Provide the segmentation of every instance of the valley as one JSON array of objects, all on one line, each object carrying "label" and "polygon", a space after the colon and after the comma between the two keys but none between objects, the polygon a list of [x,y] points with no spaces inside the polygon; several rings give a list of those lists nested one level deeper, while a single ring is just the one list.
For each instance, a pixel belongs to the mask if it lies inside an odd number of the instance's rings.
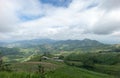
[{"label": "valley", "polygon": [[105,44],[97,41],[95,40],[86,39],[82,40],[62,40],[58,41],[49,39],[42,40],[34,39],[36,40],[22,41],[17,41],[17,45],[16,46],[16,42],[8,43],[2,43],[0,49],[1,56],[2,60],[2,62],[0,66],[0,77],[5,78],[9,77],[10,78],[102,78],[119,78],[120,74],[120,46],[118,45]]}]

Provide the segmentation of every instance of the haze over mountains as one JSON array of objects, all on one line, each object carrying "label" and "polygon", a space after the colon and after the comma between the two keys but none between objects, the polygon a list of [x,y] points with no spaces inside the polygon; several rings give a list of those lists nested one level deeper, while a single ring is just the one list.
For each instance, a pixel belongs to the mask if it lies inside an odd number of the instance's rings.
[{"label": "haze over mountains", "polygon": [[82,40],[60,40],[46,39],[33,39],[31,40],[25,40],[10,42],[0,42],[0,46],[5,47],[22,47],[33,46],[37,45],[50,44],[56,45],[57,43],[57,45],[68,44],[73,44],[74,46],[77,45],[86,46],[84,45],[88,46],[101,45],[103,45],[103,43],[101,43],[95,40],[86,39]]}]

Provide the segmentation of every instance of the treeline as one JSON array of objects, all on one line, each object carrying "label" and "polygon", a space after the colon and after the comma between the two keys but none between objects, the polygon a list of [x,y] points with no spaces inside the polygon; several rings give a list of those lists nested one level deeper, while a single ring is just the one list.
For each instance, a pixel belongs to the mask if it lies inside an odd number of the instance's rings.
[{"label": "treeline", "polygon": [[11,55],[14,54],[12,55],[20,54],[20,49],[18,48],[12,48],[0,47],[0,53],[2,53],[2,55]]},{"label": "treeline", "polygon": [[82,53],[76,54],[78,53],[73,53],[69,55],[66,57],[65,58],[65,63],[68,65],[79,67],[85,68],[91,70],[95,71],[109,74],[117,76],[120,76],[120,53],[114,52],[112,53]]},{"label": "treeline", "polygon": [[[76,54],[78,53],[73,53],[69,55],[65,58],[65,61],[75,61],[85,63],[86,62],[90,62],[96,64],[104,64],[111,65],[115,64],[120,63],[120,53],[84,53]],[[88,65],[89,65],[89,64],[88,63]]]}]

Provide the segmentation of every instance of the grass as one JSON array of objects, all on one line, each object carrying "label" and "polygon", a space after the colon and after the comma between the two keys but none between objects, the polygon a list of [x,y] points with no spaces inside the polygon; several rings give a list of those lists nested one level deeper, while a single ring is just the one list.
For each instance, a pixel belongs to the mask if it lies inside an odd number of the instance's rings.
[{"label": "grass", "polygon": [[40,78],[40,75],[38,74],[31,73],[21,72],[0,72],[0,78]]},{"label": "grass", "polygon": [[[91,71],[90,71],[83,69],[75,67],[67,66],[66,64],[66,66],[59,68],[53,71],[50,71],[46,73],[45,78],[116,78],[114,77],[109,75],[98,73]],[[40,74],[33,73],[19,72],[9,72],[11,73],[7,72],[0,72],[0,78],[41,78]]]},{"label": "grass", "polygon": [[113,75],[120,77],[120,62],[119,64],[113,65],[104,65],[96,64],[95,67],[95,71],[100,72],[101,72]]},{"label": "grass", "polygon": [[47,75],[48,78],[115,78],[115,77],[108,75],[94,72],[83,69],[75,67],[67,66],[60,68],[56,70],[53,72],[49,72]]},{"label": "grass", "polygon": [[116,77],[109,75],[95,72],[80,68],[72,66],[65,65],[65,64],[61,62],[49,61],[43,61],[41,62],[28,62],[20,63],[12,64],[14,65],[12,66],[17,68],[17,71],[15,72],[0,72],[0,78],[41,78],[40,74],[39,74],[35,71],[37,71],[37,65],[41,64],[42,65],[45,67],[46,75],[45,73],[45,78],[116,78]]},{"label": "grass", "polygon": [[14,67],[16,71],[18,71],[25,72],[23,71],[28,72],[36,72],[38,69],[38,65],[41,64],[45,69],[45,71],[49,71],[54,70],[61,67],[65,65],[65,64],[59,62],[51,61],[44,61],[40,62],[38,61],[34,62],[30,61],[30,62],[19,63],[15,63],[12,65],[13,69]]}]

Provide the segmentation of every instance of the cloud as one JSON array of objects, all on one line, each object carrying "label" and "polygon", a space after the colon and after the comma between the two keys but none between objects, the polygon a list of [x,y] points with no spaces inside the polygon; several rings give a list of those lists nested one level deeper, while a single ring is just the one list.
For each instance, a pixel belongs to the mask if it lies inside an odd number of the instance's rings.
[{"label": "cloud", "polygon": [[[112,41],[113,35],[113,33],[116,33],[120,31],[120,9],[119,0],[109,0],[109,3],[108,0],[61,0],[56,1],[56,0],[43,0],[46,2],[42,2],[39,0],[1,0],[0,3],[0,32],[3,37],[3,35],[5,36],[0,39],[25,39],[42,38],[46,38],[63,39],[81,39],[86,38],[95,39],[95,38],[99,40],[110,38]],[[60,3],[64,3],[64,5],[63,5]],[[64,2],[64,1],[68,1],[69,2]]]},{"label": "cloud", "polygon": [[20,24],[26,20],[28,21],[35,18],[36,16],[36,18],[41,16],[41,14],[42,16],[44,11],[41,9],[42,7],[38,0],[33,0],[35,1],[31,0],[10,0],[12,1],[8,0],[0,0],[0,32],[13,32],[19,29]]},{"label": "cloud", "polygon": [[100,7],[101,9],[110,10],[119,9],[120,7],[120,0],[100,0]]},{"label": "cloud", "polygon": [[120,39],[119,36],[120,38],[120,31],[119,31],[112,33],[112,36],[117,37]]},{"label": "cloud", "polygon": [[10,32],[10,31],[14,30],[15,24],[18,22],[16,21],[20,21],[19,20],[14,12],[15,9],[12,3],[8,0],[4,1],[6,0],[0,0],[0,32]]},{"label": "cloud", "polygon": [[[22,30],[19,31],[17,31],[17,33],[21,32],[22,31],[21,35],[25,35],[24,37],[27,37],[28,38],[28,36],[32,38],[36,38],[36,37],[49,37],[50,38],[54,37],[55,38],[56,35],[56,38],[57,38],[57,36],[60,36],[59,38],[61,39],[65,39],[65,37],[68,37],[68,35],[71,36],[72,35],[80,34],[83,33],[86,28],[86,27],[89,27],[87,25],[91,25],[97,20],[96,18],[98,16],[98,14],[96,14],[96,12],[94,12],[95,9],[92,9],[87,11],[83,11],[83,12],[80,11],[86,7],[84,4],[86,4],[85,2],[82,2],[78,0],[78,1],[75,0],[75,1],[72,2],[71,5],[68,8],[63,8],[63,7],[56,8],[54,6],[49,7],[49,5],[47,5],[44,7],[49,8],[49,12],[46,13],[46,15],[44,17],[35,20],[37,20],[27,21],[27,22],[21,23],[20,27],[22,27]],[[91,20],[88,19],[88,18],[91,18]],[[18,35],[18,34],[14,34],[14,35]],[[89,2],[87,2],[87,5]],[[20,34],[19,34],[19,37],[20,37]],[[62,37],[62,36],[65,36],[65,37]],[[76,4],[78,4],[77,6]],[[25,34],[27,34],[26,36]],[[61,34],[62,36],[60,36]],[[25,33],[25,34],[22,34]],[[67,33],[69,33],[67,34]],[[67,31],[67,32],[66,32]],[[61,38],[60,38],[61,37]],[[70,38],[70,37],[69,38]]]},{"label": "cloud", "polygon": [[104,35],[109,34],[110,34],[116,31],[120,31],[120,11],[113,11],[111,12],[106,14],[101,17],[98,21],[99,22],[95,22],[97,23],[93,26],[93,32],[96,34],[104,34],[102,35],[106,34]]}]

